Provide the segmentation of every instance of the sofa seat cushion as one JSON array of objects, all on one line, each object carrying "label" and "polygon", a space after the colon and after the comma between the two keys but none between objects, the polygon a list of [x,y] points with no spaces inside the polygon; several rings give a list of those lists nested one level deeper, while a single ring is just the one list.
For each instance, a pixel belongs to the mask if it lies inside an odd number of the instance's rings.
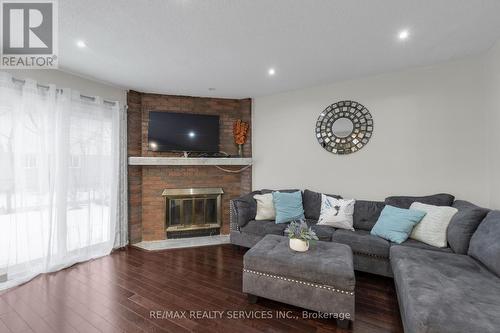
[{"label": "sofa seat cushion", "polygon": [[[242,232],[254,235],[263,236],[268,235],[266,234],[284,235],[285,231],[289,224],[290,223],[276,224],[274,220],[251,220],[243,227],[241,229]],[[309,219],[305,221],[315,232],[318,237],[320,241],[330,241],[332,236],[336,229],[332,227],[328,226],[316,225],[317,221]]]},{"label": "sofa seat cushion", "polygon": [[382,211],[385,206],[385,202],[372,201],[360,200],[356,200],[354,207],[353,222],[355,229],[359,229],[368,231],[372,231],[371,230],[377,221]]},{"label": "sofa seat cushion", "polygon": [[500,276],[500,211],[494,210],[488,213],[475,232],[472,237],[469,245],[468,254],[478,260],[497,275]]},{"label": "sofa seat cushion", "polygon": [[311,227],[318,237],[320,241],[330,241],[332,236],[336,229],[333,227],[325,225],[317,225],[317,221],[312,219],[306,219],[306,223]]},{"label": "sofa seat cushion", "polygon": [[439,206],[451,206],[454,201],[454,196],[449,194],[438,194],[426,196],[419,196],[421,197],[413,196],[393,196],[385,198],[385,204],[397,207],[406,209],[410,208],[412,203],[417,202],[430,205]]},{"label": "sofa seat cushion", "polygon": [[[409,239],[404,242],[400,244],[401,246],[405,246],[415,248],[429,250],[444,252],[449,253],[453,253],[452,249],[448,247],[444,248],[435,247],[419,241],[413,239]],[[391,243],[391,246],[395,245],[399,245],[394,243]]]},{"label": "sofa seat cushion", "polygon": [[242,232],[254,235],[263,236],[268,235],[266,234],[283,235],[284,231],[289,224],[276,224],[275,221],[267,220],[251,220],[244,226],[240,229]]},{"label": "sofa seat cushion", "polygon": [[406,332],[436,332],[444,333],[489,332],[498,332],[500,324],[500,279],[471,257],[464,255],[417,249],[399,245],[392,246],[390,251],[392,268],[397,291],[401,314]]},{"label": "sofa seat cushion", "polygon": [[357,230],[353,231],[347,230],[343,230],[339,229],[334,232],[332,236],[332,242],[342,243],[350,246],[354,254],[361,254],[368,255],[385,258],[389,258],[389,252],[390,244],[388,241],[377,236],[371,235],[370,232],[363,230]]}]

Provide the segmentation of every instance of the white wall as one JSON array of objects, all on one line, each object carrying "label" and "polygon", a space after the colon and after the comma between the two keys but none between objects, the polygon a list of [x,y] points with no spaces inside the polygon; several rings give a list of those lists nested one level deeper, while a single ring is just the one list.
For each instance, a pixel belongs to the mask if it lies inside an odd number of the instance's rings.
[{"label": "white wall", "polygon": [[489,87],[488,93],[491,95],[491,104],[489,118],[490,130],[489,135],[490,179],[490,206],[497,209],[500,209],[500,41],[498,41],[494,47],[486,54],[485,64],[486,76]]},{"label": "white wall", "polygon": [[[253,188],[306,188],[361,199],[383,200],[387,195],[420,195],[447,192],[485,206],[490,205],[488,151],[488,111],[484,104],[485,86],[482,62],[476,58],[433,66],[284,93],[254,99],[253,138],[254,175]],[[340,156],[329,153],[318,144],[314,134],[315,122],[321,111],[330,104],[343,99],[355,100],[365,105],[373,115],[375,124],[373,138],[362,150],[350,155]]]},{"label": "white wall", "polygon": [[69,88],[80,91],[81,94],[91,96],[99,96],[107,100],[119,101],[121,106],[126,105],[126,89],[109,85],[58,70],[48,69],[32,69],[30,70],[1,70],[9,73],[16,78],[21,79],[30,78],[35,80],[41,84],[55,84],[59,88]]}]

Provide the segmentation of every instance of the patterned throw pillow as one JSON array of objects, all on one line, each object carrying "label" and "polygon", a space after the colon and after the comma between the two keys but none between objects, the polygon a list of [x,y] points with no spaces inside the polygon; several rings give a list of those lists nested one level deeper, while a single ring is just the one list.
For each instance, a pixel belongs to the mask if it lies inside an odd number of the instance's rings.
[{"label": "patterned throw pillow", "polygon": [[319,219],[317,225],[326,225],[342,229],[354,230],[353,225],[353,218],[355,199],[339,199],[327,196],[322,193],[322,198],[321,211]]}]

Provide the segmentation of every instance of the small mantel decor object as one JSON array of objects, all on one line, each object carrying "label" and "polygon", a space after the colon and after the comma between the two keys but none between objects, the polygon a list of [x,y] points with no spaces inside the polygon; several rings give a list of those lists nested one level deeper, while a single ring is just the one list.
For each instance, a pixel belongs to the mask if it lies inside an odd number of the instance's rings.
[{"label": "small mantel decor object", "polygon": [[292,221],[285,231],[289,238],[289,245],[292,250],[300,252],[304,252],[308,250],[310,241],[318,240],[316,233],[310,228],[304,220],[298,221]]},{"label": "small mantel decor object", "polygon": [[240,119],[239,119],[234,122],[233,127],[233,135],[236,146],[237,144],[238,150],[238,156],[242,157],[243,155],[243,146],[247,140],[249,127],[249,123],[245,122]]}]

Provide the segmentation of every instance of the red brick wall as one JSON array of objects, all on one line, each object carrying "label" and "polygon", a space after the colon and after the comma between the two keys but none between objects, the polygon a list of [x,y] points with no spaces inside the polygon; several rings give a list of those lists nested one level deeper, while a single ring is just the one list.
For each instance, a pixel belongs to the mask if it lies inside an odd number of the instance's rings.
[{"label": "red brick wall", "polygon": [[[251,168],[237,174],[224,172],[212,166],[171,166],[165,167],[149,166],[137,167],[129,167],[129,208],[130,242],[134,243],[144,240],[154,240],[165,239],[165,203],[161,193],[166,188],[211,187],[222,187],[225,193],[222,198],[222,234],[229,234],[229,200],[251,191]],[[220,150],[232,155],[237,154],[237,148],[234,144],[232,136],[232,127],[235,120],[240,118],[251,123],[251,99],[240,100],[232,99],[208,98],[151,94],[132,91],[128,92],[128,156],[179,156],[178,153],[153,152],[147,150],[149,111],[182,112],[200,114],[220,115]],[[245,157],[251,157],[251,136],[243,148]],[[237,169],[240,167],[226,167],[230,169]]]},{"label": "red brick wall", "polygon": [[[141,167],[135,166],[128,166],[128,173],[129,227],[129,240],[131,244],[142,241],[142,172]],[[128,150],[128,156],[141,156],[141,142],[142,138],[141,127],[142,120],[141,105],[141,94],[132,91],[127,94],[127,103],[128,107],[127,116],[127,128]]]}]

